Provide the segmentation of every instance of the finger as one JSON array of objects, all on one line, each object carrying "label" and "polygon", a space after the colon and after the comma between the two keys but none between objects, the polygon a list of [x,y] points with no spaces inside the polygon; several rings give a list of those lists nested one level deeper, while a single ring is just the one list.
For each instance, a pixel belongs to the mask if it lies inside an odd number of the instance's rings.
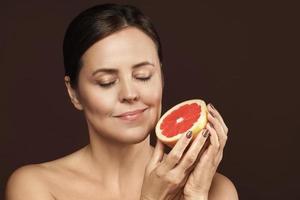
[{"label": "finger", "polygon": [[164,154],[164,146],[162,142],[158,139],[157,139],[155,147],[153,151],[151,159],[149,161],[147,166],[146,167],[146,173],[150,173],[157,167],[158,163],[160,163],[162,161]]},{"label": "finger", "polygon": [[174,169],[176,171],[178,171],[178,173],[188,172],[190,168],[192,168],[197,159],[199,154],[203,148],[204,145],[206,140],[207,140],[209,133],[210,132],[206,129],[203,129],[197,136],[180,162]]},{"label": "finger", "polygon": [[[217,167],[222,159],[223,155],[223,150],[224,146],[222,146],[221,142],[224,142],[224,141],[219,141],[223,139],[218,139],[218,133],[216,131],[212,131],[215,129],[208,123],[208,127],[209,127],[213,128],[209,130],[211,130],[211,144],[213,145],[210,145],[207,152],[204,153],[207,153],[207,156],[213,165],[213,166]],[[216,154],[216,149],[218,149],[218,151]],[[225,143],[226,143],[226,139],[225,139]],[[226,138],[228,137],[226,136],[225,136]]]},{"label": "finger", "polygon": [[215,168],[217,167],[218,163],[215,162],[219,156],[218,154],[219,150],[219,144],[217,135],[215,130],[208,123],[206,127],[210,131],[210,135],[209,140],[210,138],[210,144],[201,157],[199,161],[195,167],[194,171],[195,171],[198,173],[202,173],[204,169],[208,170],[212,168],[212,167]]},{"label": "finger", "polygon": [[221,115],[214,107],[210,102],[208,105],[208,109],[212,114],[212,115],[218,119],[222,125],[223,128],[226,135],[228,132],[228,128],[225,123]]},{"label": "finger", "polygon": [[181,158],[186,148],[190,142],[192,138],[192,131],[188,131],[186,134],[182,134],[181,138],[178,140],[176,144],[166,157],[167,158],[163,161],[158,170],[162,173],[165,173],[169,171],[174,168]]},{"label": "finger", "polygon": [[212,124],[214,129],[215,129],[219,139],[220,147],[221,148],[223,149],[226,143],[227,139],[227,135],[224,131],[224,129],[223,129],[221,124],[220,121],[213,116],[209,110],[207,117],[208,117],[208,121]]},{"label": "finger", "polygon": [[219,158],[223,151],[223,149],[221,149],[221,145],[219,139],[218,140],[218,135],[214,128],[212,127],[210,123],[208,123],[208,129],[209,129],[211,134],[210,139],[211,144],[207,150],[207,152],[203,153],[207,155],[203,156],[210,162],[207,162],[215,167],[217,167],[219,163]]},{"label": "finger", "polygon": [[156,164],[162,161],[164,154],[164,145],[158,138],[156,144],[153,154],[152,159],[154,164]]},{"label": "finger", "polygon": [[[197,158],[193,165],[186,171],[187,176],[188,175],[193,172],[194,169],[196,165],[198,165],[202,156],[203,156],[204,152],[207,151],[207,150],[210,145],[210,140],[211,139],[207,138],[203,146],[200,151],[200,153],[199,153]],[[208,137],[210,137],[210,133],[208,131]]]},{"label": "finger", "polygon": [[209,136],[210,142],[210,147],[209,145],[208,150],[209,150],[213,153],[214,157],[219,151],[220,145],[219,141],[218,136],[215,129],[214,128],[210,123],[209,121],[206,126],[206,128],[209,130],[210,134],[210,138]]}]

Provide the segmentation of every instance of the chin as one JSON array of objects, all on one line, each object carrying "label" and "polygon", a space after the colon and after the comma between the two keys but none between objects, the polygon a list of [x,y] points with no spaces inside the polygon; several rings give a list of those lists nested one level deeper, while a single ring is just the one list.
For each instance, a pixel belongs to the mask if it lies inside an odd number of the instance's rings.
[{"label": "chin", "polygon": [[126,131],[125,132],[123,136],[123,139],[125,143],[136,144],[142,142],[149,136],[150,132],[149,130],[136,128],[136,130],[130,130],[130,129]]}]

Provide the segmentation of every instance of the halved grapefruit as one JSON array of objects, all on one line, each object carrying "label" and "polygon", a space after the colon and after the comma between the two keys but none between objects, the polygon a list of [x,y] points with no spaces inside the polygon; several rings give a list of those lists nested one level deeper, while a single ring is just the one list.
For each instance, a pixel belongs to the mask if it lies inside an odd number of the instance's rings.
[{"label": "halved grapefruit", "polygon": [[182,135],[187,133],[188,131],[192,131],[192,141],[206,125],[207,121],[207,108],[206,104],[203,100],[199,99],[191,99],[193,100],[188,100],[178,104],[173,107],[166,112],[159,120],[155,128],[156,135],[158,139],[171,148],[175,146],[176,142],[179,140]]}]

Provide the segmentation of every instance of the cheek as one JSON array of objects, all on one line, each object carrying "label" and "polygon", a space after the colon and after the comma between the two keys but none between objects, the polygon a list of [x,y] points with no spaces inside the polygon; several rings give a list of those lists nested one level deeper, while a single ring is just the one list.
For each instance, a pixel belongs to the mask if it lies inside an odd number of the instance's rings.
[{"label": "cheek", "polygon": [[92,114],[103,115],[108,116],[106,115],[111,115],[115,104],[115,99],[111,94],[103,92],[97,91],[97,88],[92,87],[92,88],[87,89],[83,95],[83,106],[85,111],[90,113]]},{"label": "cheek", "polygon": [[144,102],[151,104],[157,104],[161,102],[162,96],[161,88],[157,88],[156,91],[153,87],[151,90],[147,91],[147,93],[144,93],[143,98]]},{"label": "cheek", "polygon": [[142,90],[141,91],[142,93],[141,98],[142,96],[142,101],[147,104],[159,108],[160,104],[161,104],[162,96],[162,83],[160,78],[159,77],[155,77],[157,78],[151,82],[148,87],[147,87]]}]

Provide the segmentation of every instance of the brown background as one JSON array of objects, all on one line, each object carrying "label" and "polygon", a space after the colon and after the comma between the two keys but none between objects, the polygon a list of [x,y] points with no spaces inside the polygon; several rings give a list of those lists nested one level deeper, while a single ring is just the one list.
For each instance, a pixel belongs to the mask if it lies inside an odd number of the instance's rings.
[{"label": "brown background", "polygon": [[[299,159],[297,155],[299,136],[299,88],[296,57],[296,29],[299,24],[296,20],[296,6],[288,4],[262,3],[249,3],[238,1],[203,2],[195,1],[177,1],[110,1],[117,2],[130,3],[138,7],[153,19],[162,40],[164,57],[164,66],[166,82],[163,101],[164,111],[179,102],[191,98],[200,98],[213,103],[223,116],[230,130],[224,157],[219,170],[235,183],[241,199],[299,199]],[[62,42],[65,29],[72,18],[84,9],[104,1],[10,1],[2,2],[0,7],[1,25],[1,50],[0,54],[1,82],[0,179],[1,197],[8,177],[15,169],[25,164],[42,162],[52,160],[75,151],[87,143],[87,129],[82,115],[73,108],[67,96],[63,80]]]}]

